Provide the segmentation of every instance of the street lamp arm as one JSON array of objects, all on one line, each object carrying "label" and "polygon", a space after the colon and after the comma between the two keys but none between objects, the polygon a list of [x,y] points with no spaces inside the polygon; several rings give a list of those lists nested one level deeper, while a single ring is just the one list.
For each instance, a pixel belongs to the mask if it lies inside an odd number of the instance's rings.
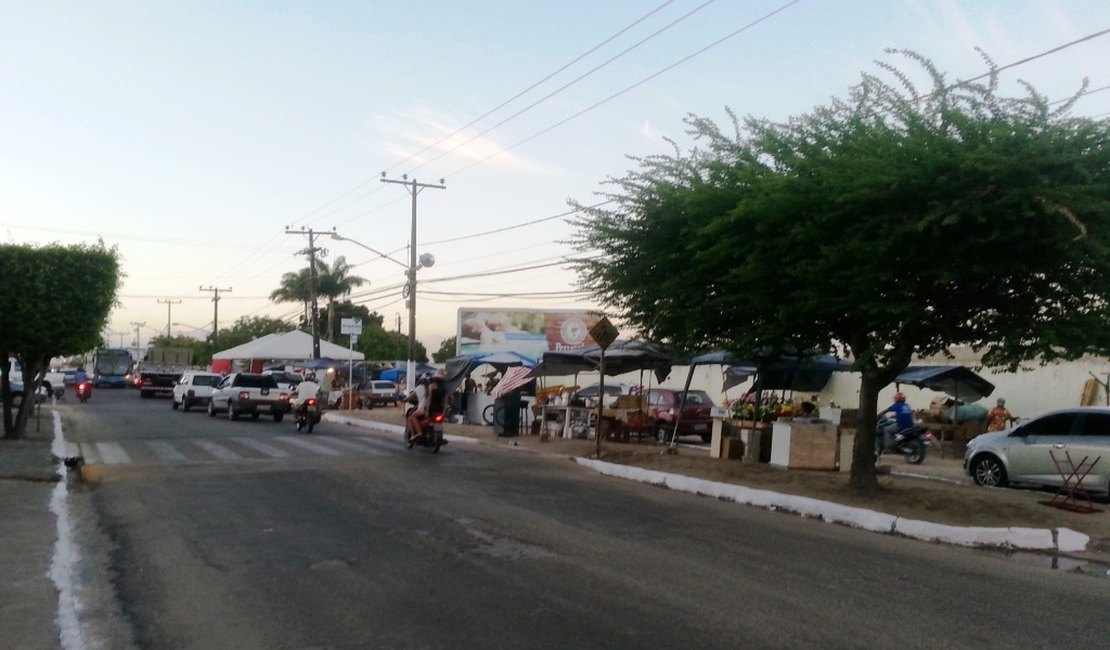
[{"label": "street lamp arm", "polygon": [[332,239],[350,242],[375,254],[382,258],[386,259],[407,269],[409,269],[409,265],[401,262],[373,248],[355,240],[342,236],[334,232],[330,235]]}]

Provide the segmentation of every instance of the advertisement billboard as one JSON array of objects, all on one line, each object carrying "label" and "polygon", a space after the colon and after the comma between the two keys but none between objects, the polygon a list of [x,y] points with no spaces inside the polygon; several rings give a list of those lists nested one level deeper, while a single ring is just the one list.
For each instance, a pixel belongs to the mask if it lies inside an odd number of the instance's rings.
[{"label": "advertisement billboard", "polygon": [[599,320],[600,316],[580,310],[498,309],[463,307],[458,310],[457,354],[510,351],[537,358],[547,351],[571,350],[596,345],[588,332]]}]

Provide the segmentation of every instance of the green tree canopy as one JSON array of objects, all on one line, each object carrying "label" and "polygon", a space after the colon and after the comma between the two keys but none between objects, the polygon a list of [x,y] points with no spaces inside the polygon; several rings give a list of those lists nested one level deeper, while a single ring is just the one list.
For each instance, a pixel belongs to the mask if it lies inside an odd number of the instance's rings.
[{"label": "green tree canopy", "polygon": [[[1025,359],[1066,359],[1106,350],[1110,292],[1110,122],[1070,117],[1074,99],[1057,107],[1030,87],[1020,98],[1000,95],[995,67],[986,82],[949,84],[929,60],[910,52],[900,52],[921,67],[932,87],[922,93],[902,70],[880,63],[894,83],[867,74],[846,98],[781,123],[731,115],[734,129],[727,133],[707,118],[688,117],[689,133],[704,146],[685,153],[636,159],[640,168],[613,182],[609,205],[581,210],[575,242],[580,251],[600,251],[602,262],[578,265],[581,283],[646,336],[689,349],[724,347],[746,355],[762,349],[847,349],[861,375],[861,431],[873,431],[878,391],[906,367],[912,356],[939,353],[958,343],[983,351],[985,364],[1012,368]],[[877,486],[870,435],[857,436],[852,472],[853,486],[870,490]]]},{"label": "green tree canopy", "polygon": [[25,400],[13,421],[8,389],[10,367],[8,353],[17,353],[23,367],[23,385],[29,394],[36,390],[52,357],[84,353],[98,346],[119,285],[120,271],[117,251],[100,244],[65,246],[54,244],[36,248],[24,245],[0,245],[0,306],[0,348],[5,351],[0,362],[0,382],[4,397],[3,413],[5,437],[21,437],[32,400]]},{"label": "green tree canopy", "polygon": [[456,356],[457,346],[457,336],[454,335],[447,338],[441,343],[440,348],[431,356],[436,363],[444,363],[450,358]]},{"label": "green tree canopy", "polygon": [[353,267],[348,264],[344,256],[338,256],[330,266],[324,263],[318,278],[318,294],[327,298],[327,324],[324,328],[325,338],[330,341],[337,340],[340,320],[335,311],[336,300],[350,294],[354,289],[369,283],[366,279],[351,273]]}]

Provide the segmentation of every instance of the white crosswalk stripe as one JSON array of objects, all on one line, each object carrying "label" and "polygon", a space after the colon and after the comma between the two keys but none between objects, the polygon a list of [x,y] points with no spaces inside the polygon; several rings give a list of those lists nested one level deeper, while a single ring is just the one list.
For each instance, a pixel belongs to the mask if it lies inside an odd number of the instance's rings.
[{"label": "white crosswalk stripe", "polygon": [[262,453],[271,458],[285,458],[291,455],[285,451],[261,441],[247,437],[236,437],[231,440],[239,444],[253,449]]},{"label": "white crosswalk stripe", "polygon": [[283,443],[300,447],[320,454],[332,456],[338,456],[343,453],[334,449],[294,436],[280,436],[275,438]]},{"label": "white crosswalk stripe", "polygon": [[188,458],[167,441],[162,440],[146,441],[147,446],[161,461],[172,462],[187,462]]},{"label": "white crosswalk stripe", "polygon": [[80,443],[80,454],[85,460],[86,464],[98,464],[101,462],[99,453],[96,450],[95,443],[87,443]]},{"label": "white crosswalk stripe", "polygon": [[97,450],[104,463],[109,464],[126,464],[131,462],[130,456],[126,453],[121,445],[115,442],[98,442],[96,445]]},{"label": "white crosswalk stripe", "polygon": [[385,450],[361,443],[361,439],[343,439],[330,436],[315,436],[314,440],[324,441],[328,444],[355,451],[363,454],[374,455],[386,455]]},{"label": "white crosswalk stripe", "polygon": [[202,439],[192,440],[193,444],[199,447],[218,459],[230,461],[241,460],[242,456],[227,448],[219,444]]}]

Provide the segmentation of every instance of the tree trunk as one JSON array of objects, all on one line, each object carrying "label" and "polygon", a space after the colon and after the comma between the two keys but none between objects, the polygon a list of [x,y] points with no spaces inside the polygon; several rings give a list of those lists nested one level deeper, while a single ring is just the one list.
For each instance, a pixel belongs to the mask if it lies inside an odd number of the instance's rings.
[{"label": "tree trunk", "polygon": [[875,442],[874,433],[876,428],[878,397],[881,383],[873,372],[863,371],[861,375],[858,424],[853,447],[851,472],[849,484],[855,491],[866,494],[878,493],[879,488],[876,470]]},{"label": "tree trunk", "polygon": [[0,362],[0,396],[2,396],[2,403],[3,435],[4,439],[15,439],[18,437],[13,425],[12,414],[12,408],[10,392],[10,373],[11,365],[8,355],[4,353]]}]

